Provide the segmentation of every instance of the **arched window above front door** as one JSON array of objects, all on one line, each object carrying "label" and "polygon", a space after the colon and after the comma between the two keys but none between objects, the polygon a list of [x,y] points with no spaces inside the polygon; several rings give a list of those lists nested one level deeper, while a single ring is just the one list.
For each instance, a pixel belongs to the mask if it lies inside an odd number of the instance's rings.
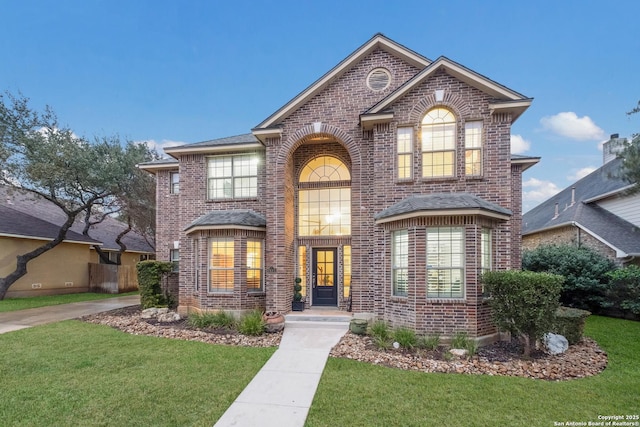
[{"label": "arched window above front door", "polygon": [[299,182],[312,182],[335,181],[347,181],[351,179],[350,173],[346,165],[342,161],[335,157],[329,156],[320,156],[322,157],[317,157],[307,163],[301,172]]},{"label": "arched window above front door", "polygon": [[347,236],[351,234],[351,190],[350,185],[351,175],[347,166],[338,158],[331,156],[321,156],[313,159],[304,166],[299,176],[298,201],[298,236]]}]

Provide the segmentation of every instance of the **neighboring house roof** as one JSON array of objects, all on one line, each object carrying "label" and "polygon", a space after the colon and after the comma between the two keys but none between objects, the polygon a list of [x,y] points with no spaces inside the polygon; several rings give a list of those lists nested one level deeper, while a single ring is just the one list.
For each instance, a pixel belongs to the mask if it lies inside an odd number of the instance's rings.
[{"label": "neighboring house roof", "polygon": [[[15,210],[45,221],[58,227],[64,223],[67,218],[63,211],[52,203],[36,195],[15,189],[11,189],[5,186],[0,186],[0,203]],[[88,234],[101,243],[101,249],[106,250],[119,251],[120,249],[115,240],[118,234],[128,227],[123,223],[111,217],[106,217],[101,223],[93,225]],[[127,247],[127,252],[155,253],[154,248],[140,235],[132,230],[121,239]],[[83,218],[78,218],[70,230],[81,236],[84,228]]]},{"label": "neighboring house roof", "polygon": [[[4,205],[0,205],[0,236],[20,238],[27,238],[41,240],[54,240],[57,236],[60,229],[59,226]],[[88,244],[93,245],[100,245],[100,242],[73,231],[69,230],[63,242]]]},{"label": "neighboring house roof", "polygon": [[618,176],[623,160],[616,158],[542,203],[523,215],[523,236],[529,235],[552,229],[569,225],[578,227],[582,229],[615,250],[618,257],[633,255],[640,255],[640,228],[597,205],[597,201],[615,194],[621,193],[630,187],[630,183]]},{"label": "neighboring house roof", "polygon": [[184,230],[188,233],[204,229],[238,228],[249,229],[264,229],[266,226],[266,218],[261,214],[251,210],[245,209],[236,209],[232,210],[220,210],[210,212],[200,217],[187,226]]},{"label": "neighboring house roof", "polygon": [[416,195],[408,197],[383,210],[374,216],[377,223],[389,222],[412,217],[428,215],[431,216],[436,215],[440,216],[445,215],[475,215],[480,214],[505,220],[512,215],[511,211],[474,195],[465,193],[436,193],[438,194],[420,195]]}]

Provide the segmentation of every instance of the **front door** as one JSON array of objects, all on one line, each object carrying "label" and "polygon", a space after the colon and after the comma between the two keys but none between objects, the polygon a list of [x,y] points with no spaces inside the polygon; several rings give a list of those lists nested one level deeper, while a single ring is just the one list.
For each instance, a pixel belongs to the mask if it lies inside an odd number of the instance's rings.
[{"label": "front door", "polygon": [[337,306],[337,248],[326,249],[314,248],[312,251],[312,274],[313,297],[312,304],[320,306]]}]

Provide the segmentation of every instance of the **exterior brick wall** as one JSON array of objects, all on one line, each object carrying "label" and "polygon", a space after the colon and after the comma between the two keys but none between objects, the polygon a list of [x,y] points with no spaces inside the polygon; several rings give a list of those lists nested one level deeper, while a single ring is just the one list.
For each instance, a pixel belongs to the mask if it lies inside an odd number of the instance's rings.
[{"label": "exterior brick wall", "polygon": [[[521,169],[510,162],[511,114],[492,114],[489,104],[494,101],[492,97],[441,70],[393,103],[393,120],[364,130],[360,125],[360,115],[414,76],[420,70],[383,50],[375,50],[282,120],[280,137],[266,139],[265,149],[254,152],[260,159],[258,196],[251,199],[212,202],[206,199],[206,156],[200,153],[180,156],[181,189],[179,195],[168,195],[168,172],[158,172],[158,258],[168,259],[168,244],[179,239],[181,252],[180,281],[180,304],[183,309],[213,310],[218,309],[242,310],[258,307],[285,312],[290,311],[293,292],[293,280],[297,274],[297,247],[336,247],[341,255],[344,245],[350,244],[352,252],[351,303],[353,311],[377,316],[397,325],[409,326],[420,332],[451,334],[463,330],[475,337],[490,335],[495,332],[478,284],[480,236],[481,227],[493,228],[493,269],[520,268],[521,194]],[[310,160],[320,155],[332,155],[342,160],[351,171],[351,236],[297,237],[298,178],[302,167]],[[239,274],[232,293],[214,296],[206,291],[206,238],[223,232],[234,239],[237,258],[242,256],[242,242],[253,232],[265,238],[265,292],[258,295],[247,292]],[[426,227],[430,224],[454,224],[464,227],[466,238],[465,298],[453,300],[435,300],[426,297]],[[378,225],[373,217],[382,210],[412,195],[468,192],[510,210],[514,215],[506,222],[479,216],[421,218]],[[456,170],[453,178],[427,179],[421,177],[420,123],[426,112],[437,106],[446,107],[456,114]],[[187,234],[183,231],[192,221],[213,209],[251,209],[264,215],[267,221],[265,233],[243,230],[212,230]],[[410,259],[411,283],[408,298],[392,298],[390,286],[390,231],[405,226],[415,247]],[[482,177],[464,176],[464,122],[480,120],[483,124]],[[396,135],[399,125],[414,128],[413,178],[405,180],[396,179]],[[373,91],[366,86],[366,75],[381,66],[391,74],[391,85],[383,91]],[[197,280],[193,244],[198,239],[200,274]],[[342,296],[344,283],[340,281],[338,307],[345,310],[349,301]],[[443,90],[443,101],[436,102],[435,90]]]}]

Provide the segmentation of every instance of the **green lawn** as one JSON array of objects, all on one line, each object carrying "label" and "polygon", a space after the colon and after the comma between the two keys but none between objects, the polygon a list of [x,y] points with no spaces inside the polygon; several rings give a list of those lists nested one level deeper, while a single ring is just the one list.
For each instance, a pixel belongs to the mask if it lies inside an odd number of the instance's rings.
[{"label": "green lawn", "polygon": [[636,322],[593,316],[588,319],[586,334],[596,339],[609,356],[609,365],[603,373],[595,377],[561,382],[551,382],[521,378],[420,373],[387,368],[344,359],[329,359],[307,420],[307,426],[548,426],[569,421],[586,423],[600,421],[597,415],[640,415],[640,323]]},{"label": "green lawn", "polygon": [[[73,320],[0,334],[0,426],[212,426],[276,349],[229,347],[125,334],[105,326],[84,323]],[[587,334],[595,338],[609,354],[609,366],[602,374],[590,378],[560,382],[551,382],[521,378],[419,373],[381,367],[343,359],[329,359],[307,421],[308,426],[551,426],[556,423],[598,421],[598,415],[640,415],[640,323],[593,316],[587,322]]]},{"label": "green lawn", "polygon": [[72,294],[18,298],[8,298],[0,301],[0,312],[7,312],[39,307],[63,304],[104,299],[138,294],[138,290],[134,292],[119,294],[91,293],[76,293]]},{"label": "green lawn", "polygon": [[90,324],[73,320],[6,333],[0,336],[0,426],[212,426],[221,416],[276,349],[229,347],[191,342],[125,334],[106,326]]}]

